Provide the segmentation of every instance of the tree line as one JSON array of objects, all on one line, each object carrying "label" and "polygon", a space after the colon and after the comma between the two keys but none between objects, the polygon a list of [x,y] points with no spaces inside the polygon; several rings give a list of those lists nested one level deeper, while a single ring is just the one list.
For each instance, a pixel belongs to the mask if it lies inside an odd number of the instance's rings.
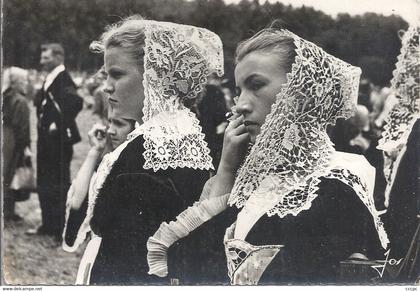
[{"label": "tree line", "polygon": [[40,44],[47,42],[61,42],[66,50],[66,66],[73,70],[92,72],[102,66],[102,57],[89,52],[89,44],[98,38],[106,26],[132,14],[139,14],[147,19],[161,20],[194,25],[208,28],[220,36],[224,45],[226,75],[232,76],[234,65],[234,53],[237,44],[278,19],[283,23],[284,28],[288,29],[300,36],[316,43],[332,54],[362,68],[364,77],[381,86],[388,85],[401,45],[397,31],[407,29],[408,25],[403,19],[397,16],[383,16],[372,13],[356,16],[341,14],[334,18],[322,12],[309,7],[296,8],[280,3],[272,3],[255,0],[243,0],[237,4],[227,4],[220,0],[99,0],[5,0],[3,8],[3,46],[4,66],[16,65],[26,68],[38,68],[40,49]]}]

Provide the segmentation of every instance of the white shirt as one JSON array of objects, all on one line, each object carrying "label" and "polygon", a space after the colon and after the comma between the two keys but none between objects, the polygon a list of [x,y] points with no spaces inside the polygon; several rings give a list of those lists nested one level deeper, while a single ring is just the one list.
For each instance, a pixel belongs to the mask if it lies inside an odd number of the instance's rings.
[{"label": "white shirt", "polygon": [[48,89],[54,81],[57,76],[62,72],[65,70],[65,66],[62,64],[53,69],[46,77],[46,78],[43,89],[45,91],[49,90]]}]

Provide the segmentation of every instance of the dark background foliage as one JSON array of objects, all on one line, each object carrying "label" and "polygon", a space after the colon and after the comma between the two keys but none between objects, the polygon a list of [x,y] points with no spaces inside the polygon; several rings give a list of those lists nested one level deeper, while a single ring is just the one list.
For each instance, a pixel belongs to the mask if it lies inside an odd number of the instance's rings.
[{"label": "dark background foliage", "polygon": [[221,0],[140,0],[72,0],[5,0],[4,5],[4,26],[3,45],[5,66],[15,65],[27,68],[38,68],[40,43],[56,41],[64,44],[66,51],[66,65],[73,70],[93,72],[102,64],[102,57],[89,52],[88,48],[91,41],[99,37],[105,26],[131,14],[139,14],[148,19],[171,21],[205,27],[217,33],[221,38],[224,45],[226,75],[231,76],[233,72],[233,59],[235,48],[238,42],[250,36],[276,19],[280,19],[286,28],[303,37],[316,43],[332,54],[362,68],[364,76],[377,85],[388,85],[401,44],[397,34],[400,29],[407,29],[408,25],[402,18],[395,16],[384,16],[371,13],[352,17],[347,14],[340,14],[335,18],[309,7],[294,8],[282,4],[244,0],[237,4],[226,4]]}]

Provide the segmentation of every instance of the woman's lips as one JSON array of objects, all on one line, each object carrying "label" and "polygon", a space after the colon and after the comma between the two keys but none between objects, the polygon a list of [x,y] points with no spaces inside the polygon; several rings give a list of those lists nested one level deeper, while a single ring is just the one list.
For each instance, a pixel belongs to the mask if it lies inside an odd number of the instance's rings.
[{"label": "woman's lips", "polygon": [[113,103],[117,103],[118,101],[112,98],[108,98],[108,101]]}]

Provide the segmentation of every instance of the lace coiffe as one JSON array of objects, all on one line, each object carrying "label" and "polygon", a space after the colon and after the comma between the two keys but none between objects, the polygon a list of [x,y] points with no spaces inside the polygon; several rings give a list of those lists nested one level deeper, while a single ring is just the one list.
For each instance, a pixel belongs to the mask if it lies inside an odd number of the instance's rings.
[{"label": "lace coiffe", "polygon": [[145,97],[143,112],[143,133],[145,141],[144,145],[145,169],[151,168],[155,171],[168,168],[186,167],[204,169],[213,168],[211,158],[199,122],[194,114],[184,106],[184,102],[195,98],[202,92],[209,75],[216,72],[220,77],[223,73],[223,57],[222,42],[216,34],[205,29],[196,27],[163,22],[149,21],[144,21],[145,27],[144,70],[143,81]]},{"label": "lace coiffe", "polygon": [[391,82],[391,89],[395,95],[398,101],[390,112],[386,119],[386,122],[382,136],[378,143],[378,149],[384,150],[384,172],[387,182],[387,188],[385,192],[385,204],[388,204],[389,195],[399,163],[399,161],[403,153],[403,149],[406,144],[414,124],[420,116],[420,55],[419,36],[420,28],[417,26],[411,26],[404,34],[402,38],[402,45],[400,54],[398,58]]}]

